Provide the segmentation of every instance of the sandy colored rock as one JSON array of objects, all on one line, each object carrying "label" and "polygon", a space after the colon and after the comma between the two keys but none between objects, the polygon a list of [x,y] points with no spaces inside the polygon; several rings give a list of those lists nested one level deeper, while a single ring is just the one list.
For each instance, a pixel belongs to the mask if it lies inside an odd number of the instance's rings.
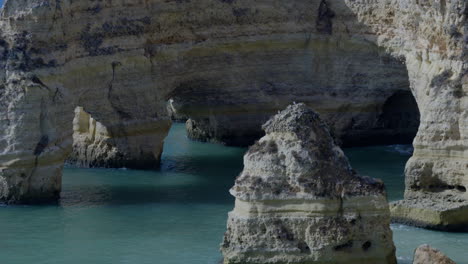
[{"label": "sandy colored rock", "polygon": [[365,1],[346,1],[349,7],[355,12],[362,23],[369,26],[369,30],[377,36],[376,41],[379,45],[385,47],[396,56],[399,56],[406,61],[411,87],[421,113],[421,122],[418,133],[414,141],[414,155],[406,165],[405,200],[397,203],[391,208],[395,220],[431,228],[457,231],[468,230],[468,195],[466,191],[468,186],[468,71],[467,18],[468,2],[463,0],[446,1]]},{"label": "sandy colored rock", "polygon": [[138,147],[133,154],[129,155],[123,148],[119,148],[115,141],[116,139],[107,129],[102,123],[98,122],[80,107],[75,109],[75,117],[73,121],[73,150],[66,162],[75,166],[82,167],[90,167],[119,168],[123,167],[130,168],[145,168],[143,169],[156,168],[159,166],[159,161],[162,150],[162,145],[158,147],[159,151],[155,156],[153,152],[138,152],[143,150],[143,147]]},{"label": "sandy colored rock", "polygon": [[415,250],[413,261],[413,264],[457,264],[441,252],[438,250],[433,248],[428,245],[422,245]]},{"label": "sandy colored rock", "polygon": [[[354,0],[307,1],[303,0],[256,2],[246,0],[228,1],[206,0],[196,1],[167,1],[157,0],[131,1],[7,0],[1,12],[0,27],[0,199],[9,202],[57,199],[61,183],[61,169],[64,161],[72,150],[74,108],[81,107],[107,130],[110,139],[105,142],[124,157],[114,156],[138,167],[152,167],[158,163],[165,137],[171,124],[166,102],[171,98],[178,102],[180,113],[191,113],[196,126],[210,137],[242,138],[250,136],[249,127],[258,126],[258,121],[293,100],[304,101],[318,109],[336,133],[350,131],[358,137],[376,125],[382,106],[400,87],[407,90],[408,80],[421,113],[419,131],[414,141],[415,151],[406,168],[405,204],[434,204],[434,211],[441,205],[467,199],[468,172],[467,29],[467,2],[463,0],[446,1]],[[405,70],[387,54],[391,54],[406,65],[408,79],[401,78]],[[465,205],[461,202],[456,215],[466,215]],[[238,131],[232,136],[224,131]],[[213,132],[203,127],[216,127]],[[248,121],[238,123],[235,118]],[[315,94],[307,93],[311,87]]]},{"label": "sandy colored rock", "polygon": [[335,145],[326,125],[316,113],[301,103],[290,106],[263,125],[266,135],[250,148],[244,158],[244,169],[236,181],[231,193],[236,199],[234,210],[229,213],[227,229],[221,249],[226,264],[237,263],[383,263],[396,263],[394,247],[390,227],[390,215],[383,183],[374,179],[358,176],[339,147]]}]

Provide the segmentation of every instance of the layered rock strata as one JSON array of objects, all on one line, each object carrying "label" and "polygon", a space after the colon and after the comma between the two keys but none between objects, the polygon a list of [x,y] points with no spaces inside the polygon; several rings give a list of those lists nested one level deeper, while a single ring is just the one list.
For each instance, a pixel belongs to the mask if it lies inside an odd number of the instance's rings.
[{"label": "layered rock strata", "polygon": [[428,245],[422,245],[415,250],[413,261],[413,264],[456,264],[456,263],[440,251],[431,247]]},{"label": "layered rock strata", "polygon": [[[325,117],[329,113],[321,108],[323,102],[332,107],[332,116],[338,121],[329,123],[343,125],[344,129],[333,128],[334,131],[366,131],[385,101],[395,94],[395,88],[385,89],[385,82],[407,84],[401,77],[402,68],[393,62],[370,42],[376,43],[406,63],[411,87],[421,113],[421,125],[415,141],[415,154],[408,164],[405,200],[401,206],[409,210],[423,204],[436,215],[444,203],[455,204],[451,211],[466,216],[467,158],[467,41],[467,1],[336,0],[320,1],[219,1],[215,0],[187,1],[140,0],[132,1],[7,0],[1,12],[0,25],[0,199],[9,202],[56,199],[60,190],[61,168],[72,147],[72,122],[74,109],[79,105],[107,130],[112,137],[112,146],[141,168],[158,162],[163,140],[170,126],[170,118],[167,113],[166,101],[171,98],[186,105],[181,112],[192,112],[195,121],[222,112],[216,102],[234,116],[242,109],[264,116],[271,112],[269,107],[300,98],[319,109]],[[457,230],[466,225],[466,220],[427,225]],[[321,87],[316,94],[305,93],[309,87]],[[418,222],[410,214],[404,213],[406,221]],[[242,108],[238,101],[229,99],[242,95]],[[375,87],[382,83],[382,89],[368,90],[364,87]],[[350,54],[363,54],[364,61]],[[362,113],[370,113],[371,118],[363,117]],[[222,123],[217,117],[211,120]]]},{"label": "layered rock strata", "polygon": [[[388,97],[397,89],[407,88],[407,80],[401,77],[403,68],[380,54],[379,50],[354,34],[358,26],[353,14],[341,0],[333,3],[306,0],[253,2],[248,0],[225,1],[212,0],[186,1],[141,0],[133,1],[7,0],[1,12],[0,23],[1,70],[0,75],[0,164],[1,200],[15,201],[56,199],[60,189],[61,167],[71,150],[73,129],[72,124],[74,109],[80,106],[107,130],[109,138],[98,153],[115,150],[123,155],[106,155],[116,157],[117,161],[124,160],[138,168],[154,167],[162,150],[162,143],[171,124],[165,103],[171,98],[181,98],[201,116],[208,116],[205,106],[220,105],[234,105],[226,98],[242,96],[245,100],[242,108],[263,112],[282,94],[288,99],[293,87],[300,87],[295,97],[304,97],[304,90],[317,84],[310,76],[329,84],[335,76],[349,75],[343,82],[352,82],[359,88],[368,79],[362,73],[378,68],[376,64],[386,65],[388,73],[380,71],[375,81],[386,79],[395,88],[375,91]],[[350,58],[343,62],[324,63],[335,50],[341,51],[332,56],[336,61],[344,53],[373,51],[363,61],[369,57],[376,58],[364,68],[353,70],[360,65]],[[348,102],[341,109],[347,113],[362,113],[373,107],[373,100],[360,97],[365,102],[355,108]],[[338,91],[331,85],[320,85],[328,89],[326,94],[315,97],[317,101],[322,101],[323,96],[333,98]],[[329,78],[317,77],[314,73],[329,72]],[[75,152],[86,153],[89,146],[74,144],[83,148]],[[337,88],[340,92],[351,85],[342,85]],[[199,93],[202,101],[190,99]],[[360,127],[362,122],[352,122],[351,126]],[[332,32],[343,32],[332,39]],[[356,89],[350,89],[350,97]]]},{"label": "layered rock strata", "polygon": [[[66,162],[75,166],[84,167],[106,167],[119,168],[123,167],[130,168],[144,169],[157,168],[159,165],[159,161],[163,150],[162,141],[158,141],[161,145],[147,144],[143,141],[137,145],[129,145],[126,148],[118,147],[120,138],[109,132],[107,128],[84,111],[82,107],[75,108],[75,117],[73,121],[73,150],[67,159]],[[156,147],[156,150],[149,149]]]},{"label": "layered rock strata", "polygon": [[33,202],[54,200],[58,198],[61,186],[61,172],[64,161],[72,150],[74,109],[79,105],[106,129],[113,147],[123,154],[122,160],[128,161],[129,167],[144,168],[157,166],[162,149],[162,144],[171,124],[163,97],[164,90],[155,84],[155,68],[148,54],[151,49],[150,34],[159,26],[151,23],[151,9],[146,8],[143,1],[61,1],[8,0],[1,11],[0,24],[1,37],[0,108],[0,200],[8,202]]},{"label": "layered rock strata", "polygon": [[[411,92],[403,86],[398,86],[392,80],[381,84],[370,81],[370,86],[357,88],[352,85],[344,87],[343,91],[337,92],[332,96],[339,97],[334,100],[323,96],[328,88],[318,86],[305,88],[302,96],[289,94],[288,98],[279,99],[281,95],[271,94],[268,99],[278,102],[255,109],[246,108],[244,104],[239,102],[230,102],[229,110],[224,106],[208,105],[211,109],[200,116],[197,112],[186,112],[183,116],[191,116],[186,123],[186,129],[189,138],[199,141],[218,143],[230,146],[249,146],[264,135],[261,125],[272,115],[290,103],[305,100],[307,105],[316,108],[330,128],[338,144],[345,147],[392,144],[411,144],[417,132],[420,120],[418,107]],[[377,69],[385,71],[388,66],[377,67],[373,69],[369,69],[367,78],[375,78],[382,81],[387,79],[378,76]],[[293,87],[290,91],[294,93],[301,89]],[[324,76],[316,72],[313,76]],[[362,63],[360,59],[356,59],[356,63]],[[233,95],[230,100],[238,100]],[[343,62],[337,59],[336,63]],[[181,119],[174,115],[176,120]],[[373,61],[370,58],[367,62]],[[251,97],[256,95],[251,93]]]},{"label": "layered rock strata", "polygon": [[431,228],[457,231],[468,230],[468,158],[468,21],[468,2],[463,0],[445,1],[383,1],[346,0],[347,5],[357,14],[360,21],[369,26],[367,30],[375,36],[371,38],[396,56],[404,58],[408,71],[412,90],[421,112],[421,122],[418,133],[414,141],[414,154],[406,166],[406,183],[405,199],[395,204],[391,210],[395,220]]},{"label": "layered rock strata", "polygon": [[240,263],[344,263],[396,263],[394,247],[390,227],[390,215],[383,184],[379,181],[357,175],[352,169],[347,159],[339,147],[335,145],[326,125],[316,113],[301,103],[290,106],[263,125],[266,135],[250,148],[244,158],[244,170],[236,180],[235,185],[231,190],[231,194],[236,197],[235,208],[229,215],[226,232],[222,246],[225,264]]}]

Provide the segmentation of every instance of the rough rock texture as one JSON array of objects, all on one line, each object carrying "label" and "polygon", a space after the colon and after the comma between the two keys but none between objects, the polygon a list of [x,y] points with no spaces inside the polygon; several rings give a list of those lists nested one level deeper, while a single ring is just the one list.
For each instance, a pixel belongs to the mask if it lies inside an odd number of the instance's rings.
[{"label": "rough rock texture", "polygon": [[[390,84],[401,83],[401,90],[408,84],[401,78],[403,69],[370,42],[377,43],[406,63],[411,87],[421,113],[421,125],[415,141],[415,152],[406,169],[407,183],[404,206],[409,210],[418,204],[435,204],[424,208],[438,214],[437,206],[456,200],[462,200],[452,211],[466,216],[468,159],[467,98],[467,1],[360,0],[288,1],[264,0],[259,1],[237,0],[233,1],[205,0],[196,1],[122,0],[79,1],[75,0],[7,0],[1,12],[0,27],[0,199],[8,202],[56,199],[60,190],[61,168],[72,147],[72,122],[74,109],[80,106],[106,128],[114,148],[139,167],[156,164],[162,149],[162,142],[170,126],[166,103],[170,99],[187,104],[181,110],[192,113],[196,121],[214,115],[213,110],[226,113],[239,113],[238,101],[227,100],[241,95],[244,100],[241,109],[264,116],[291,100],[304,101],[318,109],[329,123],[344,126],[332,129],[339,135],[339,131],[368,131],[386,101],[399,89],[385,88],[385,81]],[[466,226],[465,220],[453,223],[449,221],[434,226],[448,228]],[[320,87],[315,94],[303,93],[310,87]],[[416,220],[408,214],[401,214],[400,219]],[[242,126],[238,125],[239,133],[246,136]],[[224,119],[212,118],[220,124]],[[375,90],[365,87],[383,87]],[[331,115],[326,106],[332,106]]]},{"label": "rough rock texture", "polygon": [[[386,144],[410,144],[415,137],[419,124],[419,111],[415,100],[410,91],[406,91],[396,86],[391,82],[385,82],[384,87],[377,85],[356,90],[352,85],[347,87],[343,91],[335,93],[335,97],[341,97],[338,102],[322,96],[325,91],[319,91],[320,87],[307,87],[302,97],[290,95],[288,99],[283,99],[280,104],[271,104],[265,109],[243,109],[244,105],[240,103],[230,106],[232,109],[225,111],[225,106],[205,106],[213,108],[203,117],[198,117],[194,112],[186,113],[180,118],[180,114],[173,114],[173,120],[183,120],[185,116],[193,116],[186,121],[186,128],[189,138],[200,141],[219,143],[234,146],[250,146],[264,134],[260,125],[280,109],[284,109],[283,104],[304,101],[311,107],[318,107],[339,145],[347,147]],[[178,108],[171,108],[171,113],[178,113]],[[233,95],[229,100],[238,100]],[[272,101],[276,95],[270,95]],[[347,91],[354,91],[353,96]],[[390,90],[394,94],[387,94]],[[308,99],[304,95],[310,95]],[[371,69],[369,74],[373,74]],[[295,87],[290,90],[295,91]],[[256,95],[252,91],[251,95]]]},{"label": "rough rock texture", "polygon": [[405,200],[394,205],[391,210],[396,220],[432,228],[448,230],[468,230],[468,194],[466,190],[468,186],[468,24],[468,2],[464,0],[442,1],[431,0],[427,1],[411,1],[383,0],[379,1],[347,0],[348,6],[357,14],[360,21],[369,26],[369,31],[378,37],[374,40],[381,46],[387,47],[390,52],[405,59],[412,89],[421,113],[421,123],[414,143],[415,153],[406,166],[406,185]]},{"label": "rough rock texture", "polygon": [[347,159],[339,147],[335,145],[326,125],[316,113],[301,103],[290,106],[263,125],[266,135],[250,148],[244,158],[244,169],[231,190],[231,194],[236,197],[235,208],[229,215],[227,229],[221,249],[225,258],[224,263],[291,263],[396,263],[394,247],[390,227],[390,215],[383,184],[379,181],[369,178],[358,176],[352,169]]},{"label": "rough rock texture", "polygon": [[[309,87],[304,91],[304,95],[310,94],[310,99],[299,96],[291,96],[278,104],[271,104],[265,109],[243,109],[244,105],[240,103],[233,105],[231,110],[225,111],[223,106],[212,106],[210,113],[204,113],[208,116],[196,118],[197,114],[193,112],[184,114],[195,116],[187,120],[186,127],[189,138],[200,141],[219,143],[234,146],[249,146],[265,134],[260,125],[280,109],[284,109],[283,104],[307,100],[307,104],[312,107],[318,107],[328,125],[330,126],[335,138],[342,147],[390,144],[410,144],[415,137],[419,124],[419,111],[415,100],[410,91],[399,88],[391,82],[385,82],[385,87],[377,85],[356,90],[356,87],[348,86],[349,90],[344,90],[335,94],[336,97],[342,97],[339,102],[321,97],[325,91],[318,91],[320,87]],[[348,91],[356,91],[351,97]],[[175,115],[175,120],[184,120]],[[229,98],[233,100],[238,99],[234,96]],[[388,94],[388,90],[394,92],[394,94]],[[367,102],[357,102],[362,99]],[[271,99],[275,98],[275,95],[271,95]],[[373,74],[371,69],[368,74]]]},{"label": "rough rock texture", "polygon": [[[75,108],[75,117],[73,121],[73,150],[66,162],[73,165],[83,167],[110,167],[117,168],[121,167],[138,168],[157,168],[159,164],[158,162],[162,151],[162,145],[157,147],[159,151],[155,153],[157,156],[153,154],[137,156],[135,154],[131,155],[127,155],[118,148],[113,136],[102,123],[98,122],[80,107]],[[145,146],[139,146],[135,152],[143,150]],[[150,149],[147,153],[152,153]],[[150,148],[152,145],[148,145]]]},{"label": "rough rock texture", "polygon": [[413,261],[413,264],[457,264],[441,252],[439,250],[432,248],[428,245],[422,245],[415,250]]},{"label": "rough rock texture", "polygon": [[35,202],[57,199],[60,191],[62,166],[72,147],[74,108],[80,106],[107,129],[114,147],[137,167],[155,167],[162,150],[162,143],[170,126],[170,120],[167,114],[165,100],[159,99],[165,91],[155,81],[157,70],[148,53],[152,48],[150,32],[156,32],[157,23],[151,24],[151,8],[145,8],[145,1],[71,1],[7,0],[4,5],[0,20],[1,37],[0,112],[0,199],[9,202]]},{"label": "rough rock texture", "polygon": [[[336,85],[334,80],[343,75],[351,75],[341,81],[372,87],[365,76],[357,74],[376,68],[376,60],[387,69],[371,80],[391,80],[393,89],[376,90],[386,96],[361,96],[362,104],[343,102],[343,113],[362,113],[376,104],[372,97],[387,98],[397,90],[407,88],[407,80],[401,78],[402,68],[373,46],[358,36],[351,38],[358,27],[352,13],[342,1],[335,1],[333,8],[326,2],[298,0],[290,1],[261,1],[254,4],[247,0],[225,1],[214,0],[188,1],[138,0],[133,1],[117,0],[88,1],[56,0],[7,0],[1,12],[0,23],[0,63],[2,67],[0,73],[0,199],[12,202],[17,201],[56,199],[60,189],[61,168],[72,147],[74,108],[81,107],[106,129],[113,149],[125,156],[115,155],[120,160],[127,160],[137,168],[154,167],[162,150],[162,143],[171,124],[166,105],[168,99],[181,97],[188,103],[194,94],[201,94],[204,101],[189,104],[202,116],[207,116],[202,106],[218,104],[230,108],[225,99],[237,95],[251,95],[254,90],[258,95],[246,99],[243,109],[254,109],[260,114],[272,104],[272,98],[282,94],[288,98],[292,87],[301,87],[295,95],[304,98],[303,89],[317,85],[313,72],[329,73],[326,83],[327,93],[314,97],[320,102],[323,97],[334,98],[334,94],[350,85]],[[352,69],[362,64],[353,62],[353,56],[343,62],[325,63],[330,58],[353,53],[362,54],[365,62],[369,57],[374,61],[358,71]],[[345,126],[358,128],[363,122],[347,122]],[[345,33],[330,38],[333,31]],[[76,152],[85,153],[90,148],[84,147]],[[349,96],[353,97],[355,89],[349,89]]]}]

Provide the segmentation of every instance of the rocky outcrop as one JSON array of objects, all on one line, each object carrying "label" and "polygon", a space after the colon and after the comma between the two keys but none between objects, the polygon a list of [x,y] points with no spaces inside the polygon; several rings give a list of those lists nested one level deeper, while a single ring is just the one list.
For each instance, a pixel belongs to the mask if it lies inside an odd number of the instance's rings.
[{"label": "rocky outcrop", "polygon": [[117,151],[110,144],[106,144],[106,140],[109,138],[109,134],[105,126],[98,122],[82,109],[84,108],[78,106],[75,110],[75,116],[73,122],[73,150],[70,156],[68,157],[67,162],[82,167],[89,167],[96,164],[93,162],[104,162],[115,155]]},{"label": "rocky outcrop", "polygon": [[224,263],[364,263],[396,263],[394,247],[390,227],[390,215],[383,184],[379,181],[369,178],[358,176],[339,147],[335,145],[326,125],[316,113],[301,103],[290,106],[263,125],[266,135],[250,148],[244,158],[244,170],[236,180],[235,186],[231,190],[231,194],[236,197],[235,208],[229,215],[227,229],[221,249],[224,256]]},{"label": "rocky outcrop", "polygon": [[347,1],[348,6],[357,14],[360,21],[369,26],[369,30],[377,36],[376,41],[379,45],[385,47],[396,56],[400,56],[405,59],[412,89],[421,113],[421,124],[414,142],[414,154],[406,166],[406,183],[405,200],[397,203],[391,209],[395,220],[427,227],[446,230],[468,230],[468,194],[465,190],[468,186],[468,59],[467,30],[468,3],[464,0],[446,1],[359,1]]},{"label": "rocky outcrop", "polygon": [[[296,95],[306,99],[303,93],[308,87],[317,86],[316,80],[323,81],[322,90],[327,92],[313,98],[319,102],[325,97],[330,97],[350,85],[329,85],[336,76],[349,75],[343,82],[354,80],[355,87],[363,85],[368,78],[357,73],[376,68],[376,60],[356,72],[353,58],[335,62],[343,54],[357,53],[371,57],[388,67],[372,80],[391,80],[393,89],[379,89],[388,97],[397,89],[405,89],[407,82],[401,78],[402,67],[380,55],[379,50],[353,33],[357,27],[354,15],[342,1],[336,1],[333,5],[316,1],[274,1],[268,4],[253,4],[248,0],[226,1],[208,0],[196,1],[169,1],[151,0],[125,1],[7,0],[1,12],[0,23],[0,42],[2,71],[0,71],[0,164],[1,200],[15,201],[56,199],[60,190],[61,166],[71,151],[73,129],[72,124],[74,109],[80,106],[107,130],[106,149],[120,155],[109,155],[128,162],[138,168],[154,167],[162,150],[162,143],[171,125],[166,103],[171,98],[192,107],[195,118],[207,117],[212,105],[224,105],[229,112],[239,111],[227,98],[240,96],[244,100],[242,109],[252,109],[263,115],[276,99],[280,102],[279,94],[288,99],[293,87],[298,87]],[[360,113],[374,106],[373,99],[362,96],[363,103],[354,108],[354,104],[344,103],[341,112]],[[313,72],[327,72],[329,77],[326,81]],[[89,147],[84,147],[79,152],[88,154]],[[333,63],[323,64],[331,57],[335,58]],[[359,127],[362,122],[353,122],[350,126]],[[99,144],[89,140],[92,149]],[[332,39],[333,32],[343,32]],[[93,153],[105,153],[106,148]],[[357,89],[350,89],[350,96]]]},{"label": "rocky outcrop", "polygon": [[148,52],[152,49],[149,32],[156,32],[157,23],[151,24],[151,8],[147,9],[142,1],[121,2],[9,0],[4,5],[0,19],[1,36],[0,109],[0,199],[7,202],[33,202],[54,200],[58,198],[61,186],[61,171],[64,161],[72,150],[72,142],[74,110],[79,105],[106,129],[113,147],[124,155],[123,159],[138,167],[156,166],[162,150],[162,143],[169,129],[171,121],[167,115],[163,89],[154,85],[156,71]]},{"label": "rocky outcrop", "polygon": [[[415,136],[419,125],[419,111],[410,91],[407,70],[400,60],[394,58],[367,39],[362,25],[357,22],[355,16],[342,0],[322,1],[293,1],[290,5],[300,18],[293,24],[302,28],[301,34],[291,27],[289,37],[295,39],[281,45],[275,42],[261,43],[264,51],[251,51],[248,56],[254,64],[248,63],[237,68],[234,64],[225,66],[229,71],[222,80],[217,80],[218,86],[211,82],[195,81],[186,86],[197,88],[191,89],[177,90],[173,97],[174,101],[178,102],[177,110],[190,118],[187,127],[188,136],[193,139],[239,146],[248,146],[264,135],[261,126],[269,117],[293,102],[303,102],[315,109],[329,125],[333,133],[342,146],[357,146],[377,144],[411,143]],[[245,23],[253,23],[256,17],[244,17]],[[327,31],[322,29],[325,19]],[[396,102],[397,107],[387,108]],[[221,87],[230,87],[221,91]],[[302,8],[301,12],[294,8]],[[239,82],[246,82],[245,86]]]},{"label": "rocky outcrop", "polygon": [[[208,131],[208,137],[233,130],[229,125],[236,126],[242,138],[251,136],[235,119],[260,120],[291,101],[305,101],[321,112],[339,139],[341,131],[354,131],[350,135],[364,135],[383,119],[384,128],[400,114],[385,114],[382,109],[391,104],[391,98],[408,86],[402,68],[371,43],[376,43],[406,63],[411,88],[421,113],[420,129],[414,142],[415,152],[406,169],[407,178],[405,200],[401,206],[413,211],[413,205],[435,204],[425,208],[438,216],[442,203],[454,204],[450,211],[458,215],[466,215],[467,159],[467,89],[466,1],[335,0],[319,1],[292,0],[263,3],[244,0],[228,1],[209,0],[193,1],[172,1],[150,0],[123,1],[19,0],[6,0],[0,16],[0,184],[0,199],[9,202],[56,199],[60,190],[62,164],[72,149],[73,111],[79,105],[107,130],[110,140],[105,141],[135,167],[157,164],[163,141],[171,124],[165,103],[171,98],[178,102],[180,113],[191,113],[195,126],[201,131],[207,131],[199,120],[208,117],[215,133]],[[466,220],[437,224],[454,230],[466,225]],[[405,220],[417,222],[411,215]],[[242,111],[259,115],[244,115]]]},{"label": "rocky outcrop", "polygon": [[428,245],[422,245],[415,250],[413,261],[413,264],[457,264],[441,252],[438,250],[433,248]]},{"label": "rocky outcrop", "polygon": [[75,108],[75,117],[73,121],[73,150],[66,162],[75,166],[84,167],[105,167],[118,168],[122,167],[133,168],[157,168],[159,165],[159,160],[163,149],[162,142],[157,147],[158,152],[153,152],[149,149],[147,153],[143,152],[138,155],[138,151],[144,149],[144,146],[128,146],[131,147],[136,147],[133,154],[123,152],[124,148],[117,148],[118,144],[115,141],[120,139],[114,137],[102,123],[98,122],[80,107]]}]

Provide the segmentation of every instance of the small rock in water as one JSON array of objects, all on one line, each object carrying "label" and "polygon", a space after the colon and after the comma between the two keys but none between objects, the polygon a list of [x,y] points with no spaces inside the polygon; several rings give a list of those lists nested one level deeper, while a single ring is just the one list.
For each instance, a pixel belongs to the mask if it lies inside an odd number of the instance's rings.
[{"label": "small rock in water", "polygon": [[413,264],[457,264],[440,251],[431,247],[430,246],[425,244],[421,246],[416,249],[414,255]]}]

